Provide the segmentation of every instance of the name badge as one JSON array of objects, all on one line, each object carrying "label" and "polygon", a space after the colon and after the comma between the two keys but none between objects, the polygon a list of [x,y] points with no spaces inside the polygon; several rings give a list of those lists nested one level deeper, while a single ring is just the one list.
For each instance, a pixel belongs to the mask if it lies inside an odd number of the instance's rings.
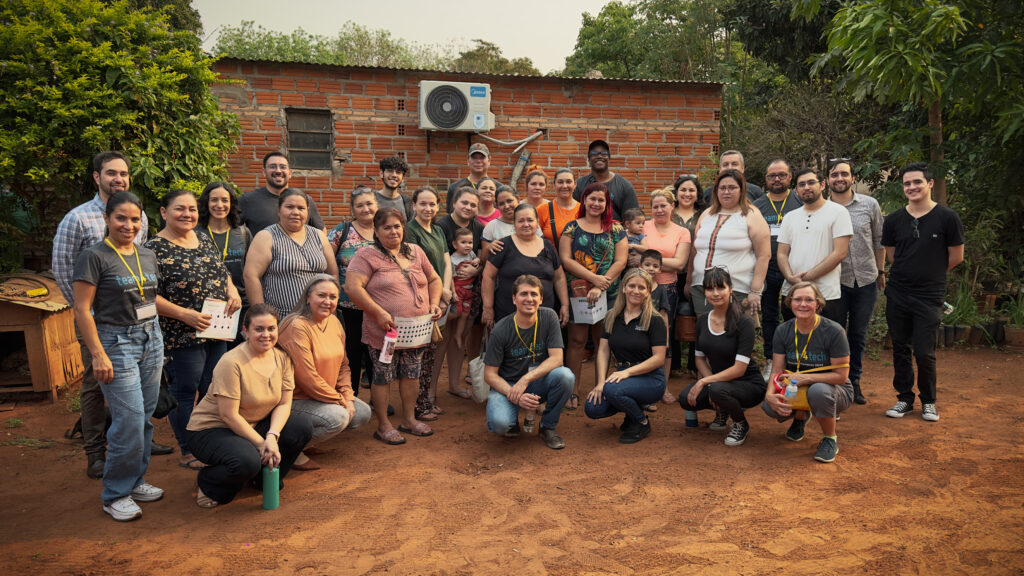
[{"label": "name badge", "polygon": [[146,301],[134,305],[136,318],[138,320],[147,320],[157,316],[157,307],[155,301]]},{"label": "name badge", "polygon": [[775,224],[771,224],[769,225],[770,229],[770,235],[773,237],[778,237],[780,233],[781,229],[781,225]]}]

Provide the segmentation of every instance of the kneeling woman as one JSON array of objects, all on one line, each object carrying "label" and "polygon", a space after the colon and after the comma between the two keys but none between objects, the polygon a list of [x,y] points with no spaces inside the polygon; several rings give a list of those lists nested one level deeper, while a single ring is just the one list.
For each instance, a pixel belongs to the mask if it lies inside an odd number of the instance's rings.
[{"label": "kneeling woman", "polygon": [[230,502],[247,483],[253,481],[258,489],[262,489],[261,464],[280,468],[280,479],[284,478],[312,436],[312,425],[305,413],[290,414],[294,387],[292,363],[285,351],[275,348],[278,332],[278,316],[273,306],[261,303],[250,306],[243,323],[244,343],[223,355],[215,368],[211,385],[207,394],[196,406],[187,427],[187,439],[193,455],[207,465],[198,472],[197,504],[205,509]]},{"label": "kneeling woman", "polygon": [[[663,318],[654,309],[651,302],[651,293],[654,286],[653,278],[638,267],[626,272],[622,282],[622,293],[605,320],[597,354],[596,369],[596,385],[588,395],[585,410],[587,416],[594,419],[609,417],[619,412],[626,413],[619,442],[628,444],[640,441],[650,433],[650,423],[642,407],[660,400],[666,390],[666,378],[663,367],[667,344],[667,330]],[[616,358],[615,372],[606,376],[610,353]]]},{"label": "kneeling woman", "polygon": [[743,411],[758,405],[764,398],[764,381],[752,356],[755,340],[755,327],[750,317],[743,313],[733,298],[732,278],[724,268],[714,267],[705,272],[703,282],[705,297],[712,308],[708,315],[699,317],[696,327],[695,353],[699,379],[684,390],[679,399],[682,408],[688,412],[716,408],[716,419],[710,425],[711,430],[725,430],[729,416],[734,424],[725,440],[726,446],[739,446],[745,441],[749,428]]},{"label": "kneeling woman", "polygon": [[320,467],[307,456],[315,454],[313,447],[333,437],[345,429],[355,429],[369,421],[372,412],[369,405],[355,397],[346,350],[346,335],[335,313],[341,287],[335,277],[323,275],[313,279],[305,288],[302,298],[291,315],[282,322],[280,330],[280,344],[294,362],[295,386],[293,412],[308,414],[313,426],[313,437],[304,454],[300,455],[293,467],[297,470],[314,470]]},{"label": "kneeling woman", "polygon": [[837,414],[849,408],[853,400],[853,388],[848,378],[850,350],[845,331],[839,324],[820,315],[827,301],[813,282],[803,281],[792,286],[783,303],[793,311],[795,317],[779,326],[774,335],[772,348],[773,352],[772,376],[762,408],[770,416],[781,422],[793,417],[793,422],[784,436],[793,442],[803,440],[807,411],[793,410],[784,395],[775,391],[773,381],[783,369],[796,374],[787,374],[785,378],[794,381],[800,387],[807,386],[806,397],[810,410],[822,429],[823,437],[814,456],[815,460],[827,463],[833,462],[838,452],[836,429]]}]

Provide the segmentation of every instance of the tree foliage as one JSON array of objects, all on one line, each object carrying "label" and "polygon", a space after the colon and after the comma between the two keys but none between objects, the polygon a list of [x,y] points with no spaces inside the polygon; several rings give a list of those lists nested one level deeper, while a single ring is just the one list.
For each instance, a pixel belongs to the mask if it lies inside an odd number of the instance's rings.
[{"label": "tree foliage", "polygon": [[[162,12],[167,18],[168,25],[175,30],[187,31],[200,36],[203,31],[200,12],[192,6],[191,0],[126,0],[129,7],[135,10],[148,10],[156,12]],[[105,4],[112,4],[113,2],[109,0]]]},{"label": "tree foliage", "polygon": [[94,154],[105,149],[123,150],[132,160],[132,189],[149,203],[176,181],[207,181],[225,176],[226,153],[233,149],[238,131],[234,116],[222,113],[208,86],[217,80],[195,34],[169,28],[166,16],[145,10],[135,10],[125,1],[107,5],[97,0],[8,0],[0,10],[0,148],[0,183],[30,204],[46,238],[68,207],[95,193],[89,162]]},{"label": "tree foliage", "polygon": [[481,39],[474,39],[474,47],[460,53],[451,66],[452,71],[463,72],[532,75],[541,75],[540,71],[534,66],[531,59],[523,57],[511,59],[505,58],[497,45]]}]

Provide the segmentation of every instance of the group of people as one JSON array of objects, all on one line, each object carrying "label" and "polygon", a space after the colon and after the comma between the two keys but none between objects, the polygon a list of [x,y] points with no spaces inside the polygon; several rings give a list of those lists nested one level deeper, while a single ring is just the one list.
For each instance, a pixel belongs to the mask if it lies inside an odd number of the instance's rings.
[{"label": "group of people", "polygon": [[[793,420],[785,437],[799,442],[810,414],[824,433],[814,458],[831,463],[838,452],[836,417],[853,402],[865,403],[859,384],[864,343],[878,289],[886,287],[898,402],[887,414],[899,418],[914,409],[912,356],[917,358],[922,416],[936,421],[934,338],[947,272],[962,259],[963,232],[955,213],[930,201],[931,173],[925,164],[909,164],[901,174],[909,205],[883,220],[877,201],[853,191],[853,163],[844,157],[829,161],[827,185],[812,168],[795,172],[781,159],[769,164],[765,190],[746,184],[740,152],[723,152],[715,183],[704,191],[695,175],[682,175],[671,187],[653,192],[647,220],[629,181],[612,171],[609,143],[596,139],[588,148],[590,173],[579,177],[562,168],[550,179],[539,166],[528,169],[524,196],[487,175],[491,154],[482,142],[469,147],[469,176],[452,184],[444,198],[448,212],[438,219],[442,195],[429,185],[401,192],[409,167],[400,156],[380,161],[380,191],[360,186],[350,194],[351,218],[327,231],[312,199],[288,185],[291,173],[286,155],[275,151],[263,158],[266,186],[238,197],[229,184],[214,181],[199,195],[172,189],[160,201],[161,230],[150,240],[142,203],[130,191],[129,160],[117,152],[103,152],[92,161],[98,195],[65,216],[54,241],[53,272],[74,312],[83,355],[82,416],[89,476],[103,478],[103,510],[119,521],[141,517],[137,503],[158,500],[164,493],[144,480],[152,447],[152,416],[163,373],[178,406],[168,415],[184,467],[197,470],[197,505],[208,508],[228,503],[248,484],[261,489],[260,466],[279,467],[282,480],[290,470],[316,470],[324,441],[377,419],[373,438],[391,446],[434,434],[429,424],[446,413],[437,403],[438,379],[447,360],[449,395],[470,399],[470,375],[462,376],[466,357],[483,358],[487,430],[506,437],[535,432],[553,450],[566,445],[556,429],[563,410],[577,410],[583,390],[585,416],[597,419],[624,413],[619,442],[636,443],[652,432],[648,413],[677,400],[693,427],[699,410],[715,410],[710,429],[727,430],[726,445],[741,445],[750,431],[744,411],[757,405],[778,421]],[[204,337],[214,318],[209,306],[241,319],[237,338]],[[674,396],[668,382],[687,351],[697,379]],[[757,324],[761,323],[767,365],[763,373],[753,358]],[[595,380],[584,387],[581,369],[589,345],[594,350]],[[677,317],[697,316],[694,339],[677,329]],[[406,338],[412,324],[431,333],[429,337]],[[392,383],[398,383],[399,411],[389,403]],[[103,438],[104,398],[113,422]],[[805,390],[797,410],[788,385]],[[888,284],[883,273],[886,253],[892,265]],[[362,386],[370,389],[368,402],[357,397]]]}]

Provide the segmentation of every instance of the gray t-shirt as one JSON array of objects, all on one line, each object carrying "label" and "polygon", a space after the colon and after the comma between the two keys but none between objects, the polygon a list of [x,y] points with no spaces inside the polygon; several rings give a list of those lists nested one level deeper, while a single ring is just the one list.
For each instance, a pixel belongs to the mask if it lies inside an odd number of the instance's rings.
[{"label": "gray t-shirt", "polygon": [[[541,363],[548,358],[548,350],[554,348],[564,348],[557,314],[551,308],[539,307],[536,330],[536,341],[534,341],[534,326],[519,328],[517,333],[514,313],[496,322],[490,333],[484,361],[486,366],[496,366],[500,377],[512,384],[516,382],[529,371],[531,367]],[[534,353],[530,352],[532,346]]]},{"label": "gray t-shirt", "polygon": [[394,198],[390,198],[381,193],[381,191],[376,191],[375,195],[378,206],[378,209],[385,208],[394,208],[404,215],[407,223],[414,218],[411,208],[411,200],[407,199],[403,194],[399,194]]},{"label": "gray t-shirt", "polygon": [[[279,196],[273,194],[264,186],[242,195],[239,201],[242,223],[246,225],[253,236],[270,225],[278,223],[279,217]],[[324,223],[313,199],[306,195],[308,203],[308,225],[320,230],[324,229]]]},{"label": "gray t-shirt", "polygon": [[[792,371],[797,371],[797,352],[801,353],[799,371],[831,365],[831,358],[849,356],[850,350],[845,331],[838,323],[821,316],[819,324],[809,336],[810,343],[806,334],[797,334],[794,342],[794,334],[795,318],[785,322],[776,329],[773,338],[773,354],[783,354],[787,357],[785,369]],[[806,358],[801,354],[805,352],[806,345]]]},{"label": "gray t-shirt", "polygon": [[[93,318],[96,323],[125,326],[138,324],[146,320],[138,320],[135,313],[136,305],[143,303],[135,277],[142,279],[145,302],[155,304],[159,279],[156,254],[146,247],[138,247],[138,261],[134,255],[124,255],[124,262],[116,251],[104,242],[99,242],[84,250],[76,261],[72,282],[82,281],[96,286],[96,292],[93,302]],[[142,270],[141,278],[139,267],[140,262]]]}]

